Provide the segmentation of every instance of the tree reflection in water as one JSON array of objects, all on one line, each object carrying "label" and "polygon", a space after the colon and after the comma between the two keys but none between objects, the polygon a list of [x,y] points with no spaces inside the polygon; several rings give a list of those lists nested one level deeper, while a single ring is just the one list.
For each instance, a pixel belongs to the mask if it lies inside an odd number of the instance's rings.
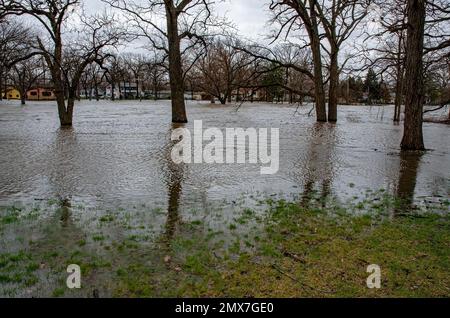
[{"label": "tree reflection in water", "polygon": [[171,152],[173,147],[178,141],[171,141],[170,139],[172,132],[176,129],[184,127],[184,124],[174,124],[173,123],[168,135],[169,141],[164,150],[164,160],[166,164],[164,173],[165,177],[165,183],[167,187],[168,202],[167,215],[167,220],[165,226],[165,231],[163,235],[163,240],[169,248],[172,240],[181,221],[180,212],[180,200],[182,192],[182,186],[184,178],[185,165],[184,163],[178,164],[174,163],[171,157]]},{"label": "tree reflection in water", "polygon": [[400,159],[399,178],[398,182],[396,195],[401,201],[401,210],[410,209],[413,205],[414,201],[414,197],[418,173],[423,152],[414,152],[402,151],[400,154]]},{"label": "tree reflection in water", "polygon": [[316,197],[316,191],[323,205],[324,205],[331,192],[331,185],[333,181],[334,171],[334,155],[336,140],[335,124],[325,123],[317,123],[312,127],[310,141],[306,152],[307,154],[307,166],[301,168],[304,170],[305,178],[301,200],[302,205],[307,206],[311,200]]}]

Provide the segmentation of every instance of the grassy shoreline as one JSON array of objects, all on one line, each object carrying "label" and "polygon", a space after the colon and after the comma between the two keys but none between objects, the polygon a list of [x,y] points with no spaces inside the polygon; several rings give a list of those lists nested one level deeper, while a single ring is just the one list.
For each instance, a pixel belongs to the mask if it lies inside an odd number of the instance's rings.
[{"label": "grassy shoreline", "polygon": [[[14,243],[14,249],[0,251],[0,295],[7,297],[90,297],[94,295],[120,297],[450,297],[450,218],[447,201],[421,208],[406,206],[399,200],[378,193],[360,201],[342,205],[333,200],[326,200],[312,196],[296,202],[272,199],[261,201],[264,213],[258,213],[242,206],[230,221],[224,221],[221,229],[213,227],[203,218],[182,221],[176,218],[153,231],[151,222],[126,222],[122,214],[112,212],[97,216],[93,222],[95,231],[87,234],[77,226],[65,224],[72,208],[59,205],[53,211],[56,217],[37,221],[43,211],[36,208],[7,208],[0,211],[0,234],[3,246]],[[80,264],[82,271],[82,290],[70,290],[65,286],[66,268],[70,264]],[[367,267],[370,263],[381,266],[382,289],[367,289]],[[163,211],[156,210],[152,212],[164,215]]]}]

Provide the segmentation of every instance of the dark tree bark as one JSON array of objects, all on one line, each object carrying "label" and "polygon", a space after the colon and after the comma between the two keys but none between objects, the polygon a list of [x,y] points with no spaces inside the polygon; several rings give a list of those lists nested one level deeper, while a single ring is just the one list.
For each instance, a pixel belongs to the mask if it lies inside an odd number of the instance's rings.
[{"label": "dark tree bark", "polygon": [[15,88],[19,91],[21,99],[21,105],[26,105],[27,93],[31,88],[37,80],[43,73],[36,65],[38,65],[37,60],[27,60],[18,63],[12,67],[13,71],[14,71],[11,75],[11,79],[13,84]]},{"label": "dark tree bark", "polygon": [[187,123],[187,117],[184,96],[184,87],[183,70],[182,65],[180,43],[181,39],[178,30],[178,11],[172,1],[165,1],[167,22],[167,34],[169,50],[169,74],[171,91],[172,113],[172,123]]},{"label": "dark tree bark", "polygon": [[[314,78],[316,110],[316,117],[318,122],[326,122],[327,120],[326,108],[325,93],[323,77],[321,48],[320,47],[320,37],[318,28],[317,14],[313,4],[310,8],[310,23],[306,24],[308,33],[311,41],[311,48],[313,57],[314,65]],[[315,0],[311,0],[311,2]]]},{"label": "dark tree bark", "polygon": [[[194,48],[200,44],[204,45],[204,34],[200,34],[217,22],[212,20],[212,11],[210,6],[213,4],[212,0],[180,0],[146,1],[144,6],[141,1],[107,0],[101,0],[109,4],[113,7],[125,12],[130,21],[141,37],[146,38],[150,43],[154,49],[164,52],[167,55],[169,64],[169,78],[171,91],[172,113],[172,121],[175,123],[187,123],[187,117],[184,95],[185,81],[186,74],[192,67],[187,67],[183,70],[183,61],[182,56],[186,56],[188,51],[192,53]],[[166,20],[166,27],[162,28],[157,20],[152,15],[164,16]]]},{"label": "dark tree bark", "polygon": [[402,150],[424,150],[423,131],[422,132],[423,118],[424,90],[423,67],[424,35],[424,29],[426,13],[426,4],[425,0],[408,0],[408,22],[406,68],[406,74],[405,78],[406,86],[405,118],[403,139],[401,145]]},{"label": "dark tree bark", "polygon": [[337,122],[338,93],[339,83],[339,77],[338,54],[338,48],[332,48],[331,53],[330,76],[329,94],[328,109],[328,121],[333,122]]},{"label": "dark tree bark", "polygon": [[327,118],[325,94],[323,75],[323,69],[319,28],[320,18],[316,9],[316,0],[304,0],[300,1],[296,0],[272,0],[271,2],[270,9],[275,11],[275,21],[281,24],[281,29],[277,35],[277,39],[286,27],[288,35],[292,28],[292,24],[297,23],[299,18],[307,33],[310,41],[310,45],[313,59],[314,69],[311,77],[314,82],[314,91],[316,107],[316,118],[318,122],[326,122]]}]

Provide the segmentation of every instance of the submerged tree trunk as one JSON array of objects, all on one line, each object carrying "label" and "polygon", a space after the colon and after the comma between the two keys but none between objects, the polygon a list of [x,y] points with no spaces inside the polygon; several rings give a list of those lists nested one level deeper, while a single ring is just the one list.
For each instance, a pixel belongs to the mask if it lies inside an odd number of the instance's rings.
[{"label": "submerged tree trunk", "polygon": [[178,33],[178,12],[173,6],[166,9],[167,19],[167,33],[169,45],[169,72],[171,93],[172,111],[172,123],[187,123],[187,119],[184,95],[184,85],[180,45],[180,37]]},{"label": "submerged tree trunk", "polygon": [[[74,102],[76,95],[76,89],[70,88],[67,94],[68,101],[66,106],[66,84],[63,79],[61,71],[58,65],[53,64],[52,76],[54,83],[55,88],[54,92],[56,99],[58,109],[58,113],[60,121],[61,127],[68,127],[72,126],[73,118],[73,112]],[[61,61],[61,46],[57,46],[55,55],[57,61]],[[50,62],[49,65],[52,65]]]},{"label": "submerged tree trunk", "polygon": [[65,99],[60,96],[57,96],[57,100],[58,108],[59,113],[60,123],[62,127],[68,127],[72,126],[73,120],[73,113],[75,98],[74,94],[69,94],[67,102],[67,108]]},{"label": "submerged tree trunk", "polygon": [[26,87],[21,87],[20,91],[19,94],[20,92],[21,101],[21,105],[26,105],[26,94],[27,90]]},{"label": "submerged tree trunk", "polygon": [[338,52],[337,48],[333,48],[331,53],[330,76],[329,94],[328,109],[328,121],[333,122],[337,122],[337,109],[338,99],[337,92],[339,85],[339,80],[338,57]]},{"label": "submerged tree trunk", "polygon": [[67,107],[66,109],[66,104],[64,99],[61,99],[61,97],[57,97],[58,110],[59,112],[60,123],[62,127],[68,127],[72,126],[73,121],[73,117],[74,99],[69,97],[68,101],[67,102]]},{"label": "submerged tree trunk", "polygon": [[[62,80],[58,83],[60,84],[56,84],[54,93],[56,97],[57,104],[60,123],[62,127],[68,127],[72,126],[73,120],[73,113],[74,103],[76,96],[76,89],[69,88],[67,95],[67,105],[66,107],[65,92],[66,90]],[[54,72],[55,78],[61,78],[60,74],[59,69]]]},{"label": "submerged tree trunk", "polygon": [[423,131],[422,132],[423,118],[424,88],[423,71],[424,26],[426,13],[425,9],[426,5],[425,0],[408,0],[408,31],[407,46],[406,69],[406,75],[405,79],[406,83],[405,120],[404,127],[404,134],[401,146],[402,150],[424,150]]}]

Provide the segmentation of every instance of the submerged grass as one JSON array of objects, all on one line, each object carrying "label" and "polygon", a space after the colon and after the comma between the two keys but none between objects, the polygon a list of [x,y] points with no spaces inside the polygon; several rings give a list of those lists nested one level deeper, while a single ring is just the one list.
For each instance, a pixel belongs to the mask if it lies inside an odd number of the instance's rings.
[{"label": "submerged grass", "polygon": [[[45,219],[45,226],[38,227],[45,235],[33,240],[15,237],[20,247],[13,252],[0,252],[0,293],[4,296],[42,296],[63,297],[100,295],[122,297],[354,297],[450,297],[450,220],[448,200],[418,208],[391,197],[383,191],[368,193],[365,198],[342,204],[333,199],[325,199],[312,194],[295,201],[278,200],[273,197],[259,202],[265,212],[261,213],[243,206],[219,228],[213,226],[205,219],[183,220],[169,215],[168,222],[160,226],[134,220],[130,226],[130,213],[126,212],[125,218],[111,212],[97,217],[95,231],[87,234],[75,227],[70,227],[58,217],[54,220]],[[32,213],[15,208],[6,208],[0,215],[0,234],[5,241],[10,227],[22,227],[25,219],[35,227],[37,221],[27,216],[39,214],[35,207]],[[66,267],[70,264],[79,264],[82,270],[82,290],[70,290],[65,287]],[[381,266],[381,289],[369,289],[366,284],[367,268],[371,263]]]}]

